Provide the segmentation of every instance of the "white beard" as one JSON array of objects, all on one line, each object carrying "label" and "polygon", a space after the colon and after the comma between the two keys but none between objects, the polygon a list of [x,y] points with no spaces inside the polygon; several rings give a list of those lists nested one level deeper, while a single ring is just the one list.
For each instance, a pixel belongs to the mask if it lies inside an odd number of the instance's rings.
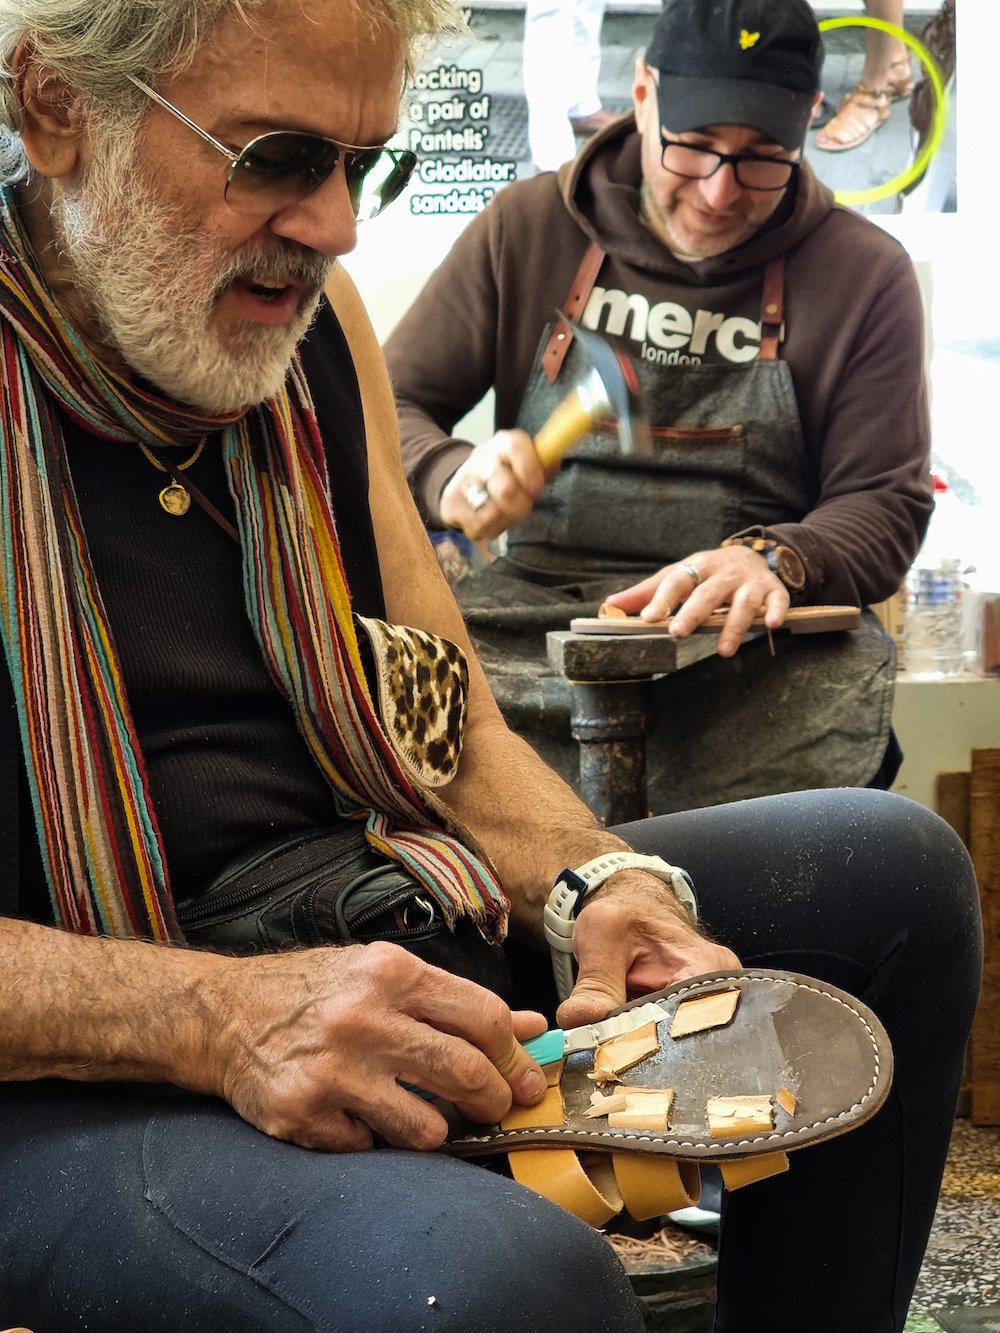
[{"label": "white beard", "polygon": [[[266,245],[256,240],[231,253],[196,226],[182,224],[154,199],[139,172],[137,139],[107,133],[95,142],[94,157],[79,192],[64,197],[56,217],[65,257],[71,266],[79,296],[107,342],[135,372],[175,400],[222,416],[262,401],[280,390],[296,347],[312,321],[334,260],[279,237]],[[278,328],[243,321],[224,340],[211,324],[216,299],[229,283],[240,278],[257,283],[299,281],[307,292],[292,323]]]}]

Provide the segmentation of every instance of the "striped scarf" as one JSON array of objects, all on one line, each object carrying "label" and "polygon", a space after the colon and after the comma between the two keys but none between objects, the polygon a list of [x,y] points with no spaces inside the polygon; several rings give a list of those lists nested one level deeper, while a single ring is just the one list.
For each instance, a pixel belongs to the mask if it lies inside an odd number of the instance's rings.
[{"label": "striped scarf", "polygon": [[431,800],[397,760],[366,683],[332,512],[325,456],[307,386],[297,358],[280,393],[244,414],[211,418],[144,390],[96,358],[58,311],[19,224],[12,194],[0,194],[0,350],[3,394],[0,459],[0,520],[5,538],[0,586],[0,627],[12,679],[42,857],[57,921],[77,933],[182,941],[147,776],[70,478],[58,407],[85,430],[104,439],[155,446],[192,444],[210,431],[222,429],[225,463],[239,523],[247,611],[270,674],[289,700],[307,746],[330,785],[338,811],[345,818],[362,820],[372,848],[404,866],[439,903],[449,923],[468,915],[491,940],[504,937],[507,904],[490,870],[431,813]]}]

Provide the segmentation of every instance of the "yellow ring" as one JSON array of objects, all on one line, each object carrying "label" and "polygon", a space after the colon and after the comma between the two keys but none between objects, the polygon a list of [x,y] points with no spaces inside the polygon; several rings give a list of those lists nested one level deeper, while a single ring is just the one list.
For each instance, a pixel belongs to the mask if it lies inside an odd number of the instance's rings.
[{"label": "yellow ring", "polygon": [[899,193],[921,176],[942,142],[947,125],[948,97],[935,60],[924,43],[897,25],[875,18],[847,16],[822,20],[818,25],[821,32],[846,27],[865,27],[877,29],[898,38],[915,53],[926,73],[934,94],[931,132],[924,146],[912,164],[889,182],[864,190],[835,192],[835,202],[851,206],[873,203]]}]

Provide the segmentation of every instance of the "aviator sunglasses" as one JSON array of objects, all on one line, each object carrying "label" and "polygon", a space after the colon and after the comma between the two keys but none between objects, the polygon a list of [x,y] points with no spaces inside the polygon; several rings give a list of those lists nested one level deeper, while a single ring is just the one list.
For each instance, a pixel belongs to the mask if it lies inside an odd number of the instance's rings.
[{"label": "aviator sunglasses", "polygon": [[227,158],[232,164],[223,195],[229,205],[238,213],[270,215],[301,201],[329,179],[342,159],[351,204],[356,218],[361,222],[375,217],[403,192],[416,163],[416,155],[409,150],[375,146],[346,145],[315,134],[292,131],[271,132],[256,137],[238,153],[231,151],[141,80],[129,74],[129,81]]}]

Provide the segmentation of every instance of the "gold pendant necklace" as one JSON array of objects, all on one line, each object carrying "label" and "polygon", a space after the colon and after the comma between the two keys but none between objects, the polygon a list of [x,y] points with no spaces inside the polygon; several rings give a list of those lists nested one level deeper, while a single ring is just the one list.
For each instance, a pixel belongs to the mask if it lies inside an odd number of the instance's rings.
[{"label": "gold pendant necklace", "polygon": [[[159,491],[159,502],[164,511],[173,516],[184,516],[190,508],[191,496],[187,489],[175,479],[171,479],[170,483]],[[176,464],[177,471],[183,471],[194,465],[201,453],[207,440],[207,435],[199,442],[194,451],[187,459]],[[167,473],[168,469],[164,467],[143,443],[139,441],[139,447],[144,455],[159,471]]]}]

